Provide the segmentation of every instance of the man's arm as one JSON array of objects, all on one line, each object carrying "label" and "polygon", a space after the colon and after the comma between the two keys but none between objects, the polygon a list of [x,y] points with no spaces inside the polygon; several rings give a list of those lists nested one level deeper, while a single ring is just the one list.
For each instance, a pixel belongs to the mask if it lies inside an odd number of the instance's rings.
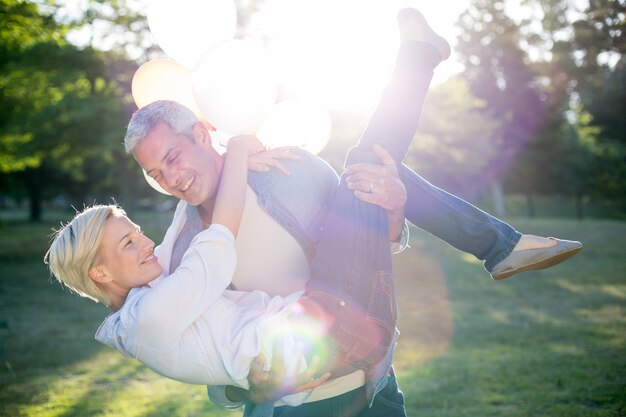
[{"label": "man's arm", "polygon": [[[404,185],[400,179],[396,163],[391,157],[388,152],[378,145],[374,145],[373,151],[380,158],[381,164],[358,163],[349,165],[343,173],[347,174],[346,181],[348,188],[354,190],[355,197],[363,201],[380,206],[387,211],[388,218],[389,236],[391,242],[402,240],[403,231],[406,227],[404,212],[407,199],[407,194]],[[408,235],[407,229],[404,234]]]},{"label": "man's arm", "polygon": [[273,403],[284,396],[314,389],[328,380],[330,373],[315,377],[319,367],[319,357],[315,356],[309,362],[305,370],[295,374],[290,374],[284,365],[285,361],[284,353],[281,349],[283,345],[277,341],[273,345],[272,361],[268,370],[265,357],[262,353],[251,363],[248,376],[249,390],[233,386],[208,386],[208,395],[211,401],[220,406],[231,409],[238,408],[245,403],[263,404],[268,403]]}]

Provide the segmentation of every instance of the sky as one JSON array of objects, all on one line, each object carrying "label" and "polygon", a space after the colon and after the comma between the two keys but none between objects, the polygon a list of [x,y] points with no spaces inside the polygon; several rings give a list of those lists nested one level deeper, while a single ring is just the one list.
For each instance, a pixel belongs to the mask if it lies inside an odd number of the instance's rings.
[{"label": "sky", "polygon": [[[417,0],[320,0],[313,2],[298,0],[267,0],[268,7],[253,23],[259,32],[268,35],[270,47],[282,61],[281,67],[285,72],[284,77],[303,94],[315,95],[329,107],[337,109],[354,109],[360,106],[369,108],[374,104],[390,73],[399,41],[395,15],[401,7],[414,7],[422,11],[434,30],[446,38],[454,48],[457,36],[455,22],[468,5],[470,0],[429,1]],[[442,81],[462,69],[453,52],[453,57],[439,65],[435,73],[434,84]]]},{"label": "sky", "polygon": [[[399,39],[395,16],[400,7],[414,7],[422,11],[434,30],[443,36],[451,43],[453,51],[451,58],[439,65],[435,73],[433,84],[441,82],[462,69],[455,56],[454,49],[457,33],[454,25],[460,15],[469,4],[469,0],[449,0],[443,1],[417,0],[265,0],[265,6],[252,22],[247,36],[262,38],[269,47],[270,53],[277,64],[285,91],[319,101],[329,109],[356,110],[373,106],[390,73]],[[186,4],[220,4],[230,0],[179,0],[175,3],[178,11]],[[86,0],[65,0],[68,11],[84,9]],[[132,0],[133,5],[148,14],[148,2],[165,0]],[[88,33],[84,31],[71,34],[71,40],[78,44],[88,39]],[[207,13],[207,25],[213,26],[220,18]],[[177,22],[172,18],[172,32],[183,33],[186,28],[176,27]]]}]

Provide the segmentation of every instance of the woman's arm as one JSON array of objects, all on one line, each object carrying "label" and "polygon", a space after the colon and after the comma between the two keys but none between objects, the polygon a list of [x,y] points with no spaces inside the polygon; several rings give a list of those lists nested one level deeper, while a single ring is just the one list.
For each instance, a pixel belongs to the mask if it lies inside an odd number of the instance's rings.
[{"label": "woman's arm", "polygon": [[[141,326],[146,335],[159,341],[160,346],[175,342],[182,332],[221,296],[231,281],[236,262],[234,247],[234,238],[238,230],[245,202],[248,156],[264,146],[253,136],[236,136],[229,141],[228,150],[225,156],[223,169],[212,218],[212,227],[196,235],[184,255],[181,263],[172,274],[144,297],[142,304],[144,312]],[[150,331],[153,326],[167,331]]]},{"label": "woman's arm", "polygon": [[236,238],[238,230],[240,224],[245,202],[247,183],[248,160],[249,154],[254,154],[264,149],[262,144],[254,136],[242,135],[231,138],[228,143],[228,147],[225,155],[223,168],[212,217],[212,223],[221,224],[230,230]]}]

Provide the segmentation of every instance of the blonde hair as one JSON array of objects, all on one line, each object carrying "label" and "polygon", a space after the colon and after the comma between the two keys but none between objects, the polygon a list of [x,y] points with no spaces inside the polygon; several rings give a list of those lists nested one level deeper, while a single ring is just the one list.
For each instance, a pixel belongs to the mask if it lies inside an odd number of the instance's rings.
[{"label": "blonde hair", "polygon": [[71,221],[55,232],[52,243],[44,258],[44,262],[48,265],[51,272],[62,285],[79,295],[110,306],[110,299],[107,293],[95,282],[88,275],[89,270],[100,262],[99,251],[107,219],[114,215],[118,216],[125,215],[125,211],[116,205],[96,205],[86,208],[75,216]]}]

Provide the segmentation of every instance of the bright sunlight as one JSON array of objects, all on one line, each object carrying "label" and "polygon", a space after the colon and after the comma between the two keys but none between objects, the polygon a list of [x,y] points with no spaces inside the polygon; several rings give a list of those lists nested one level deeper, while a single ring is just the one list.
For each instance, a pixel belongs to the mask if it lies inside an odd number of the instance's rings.
[{"label": "bright sunlight", "polygon": [[[386,1],[360,0],[318,0],[314,2],[302,0],[268,0],[254,22],[251,35],[264,37],[278,64],[287,94],[313,97],[333,109],[352,110],[373,106],[389,75],[399,40],[395,16],[401,7],[415,7],[422,11],[435,30],[454,44],[456,35],[454,25],[459,15],[469,2],[465,0],[438,2],[419,0],[390,0]],[[452,59],[438,66],[435,82],[445,79],[459,70],[460,65]]]}]

